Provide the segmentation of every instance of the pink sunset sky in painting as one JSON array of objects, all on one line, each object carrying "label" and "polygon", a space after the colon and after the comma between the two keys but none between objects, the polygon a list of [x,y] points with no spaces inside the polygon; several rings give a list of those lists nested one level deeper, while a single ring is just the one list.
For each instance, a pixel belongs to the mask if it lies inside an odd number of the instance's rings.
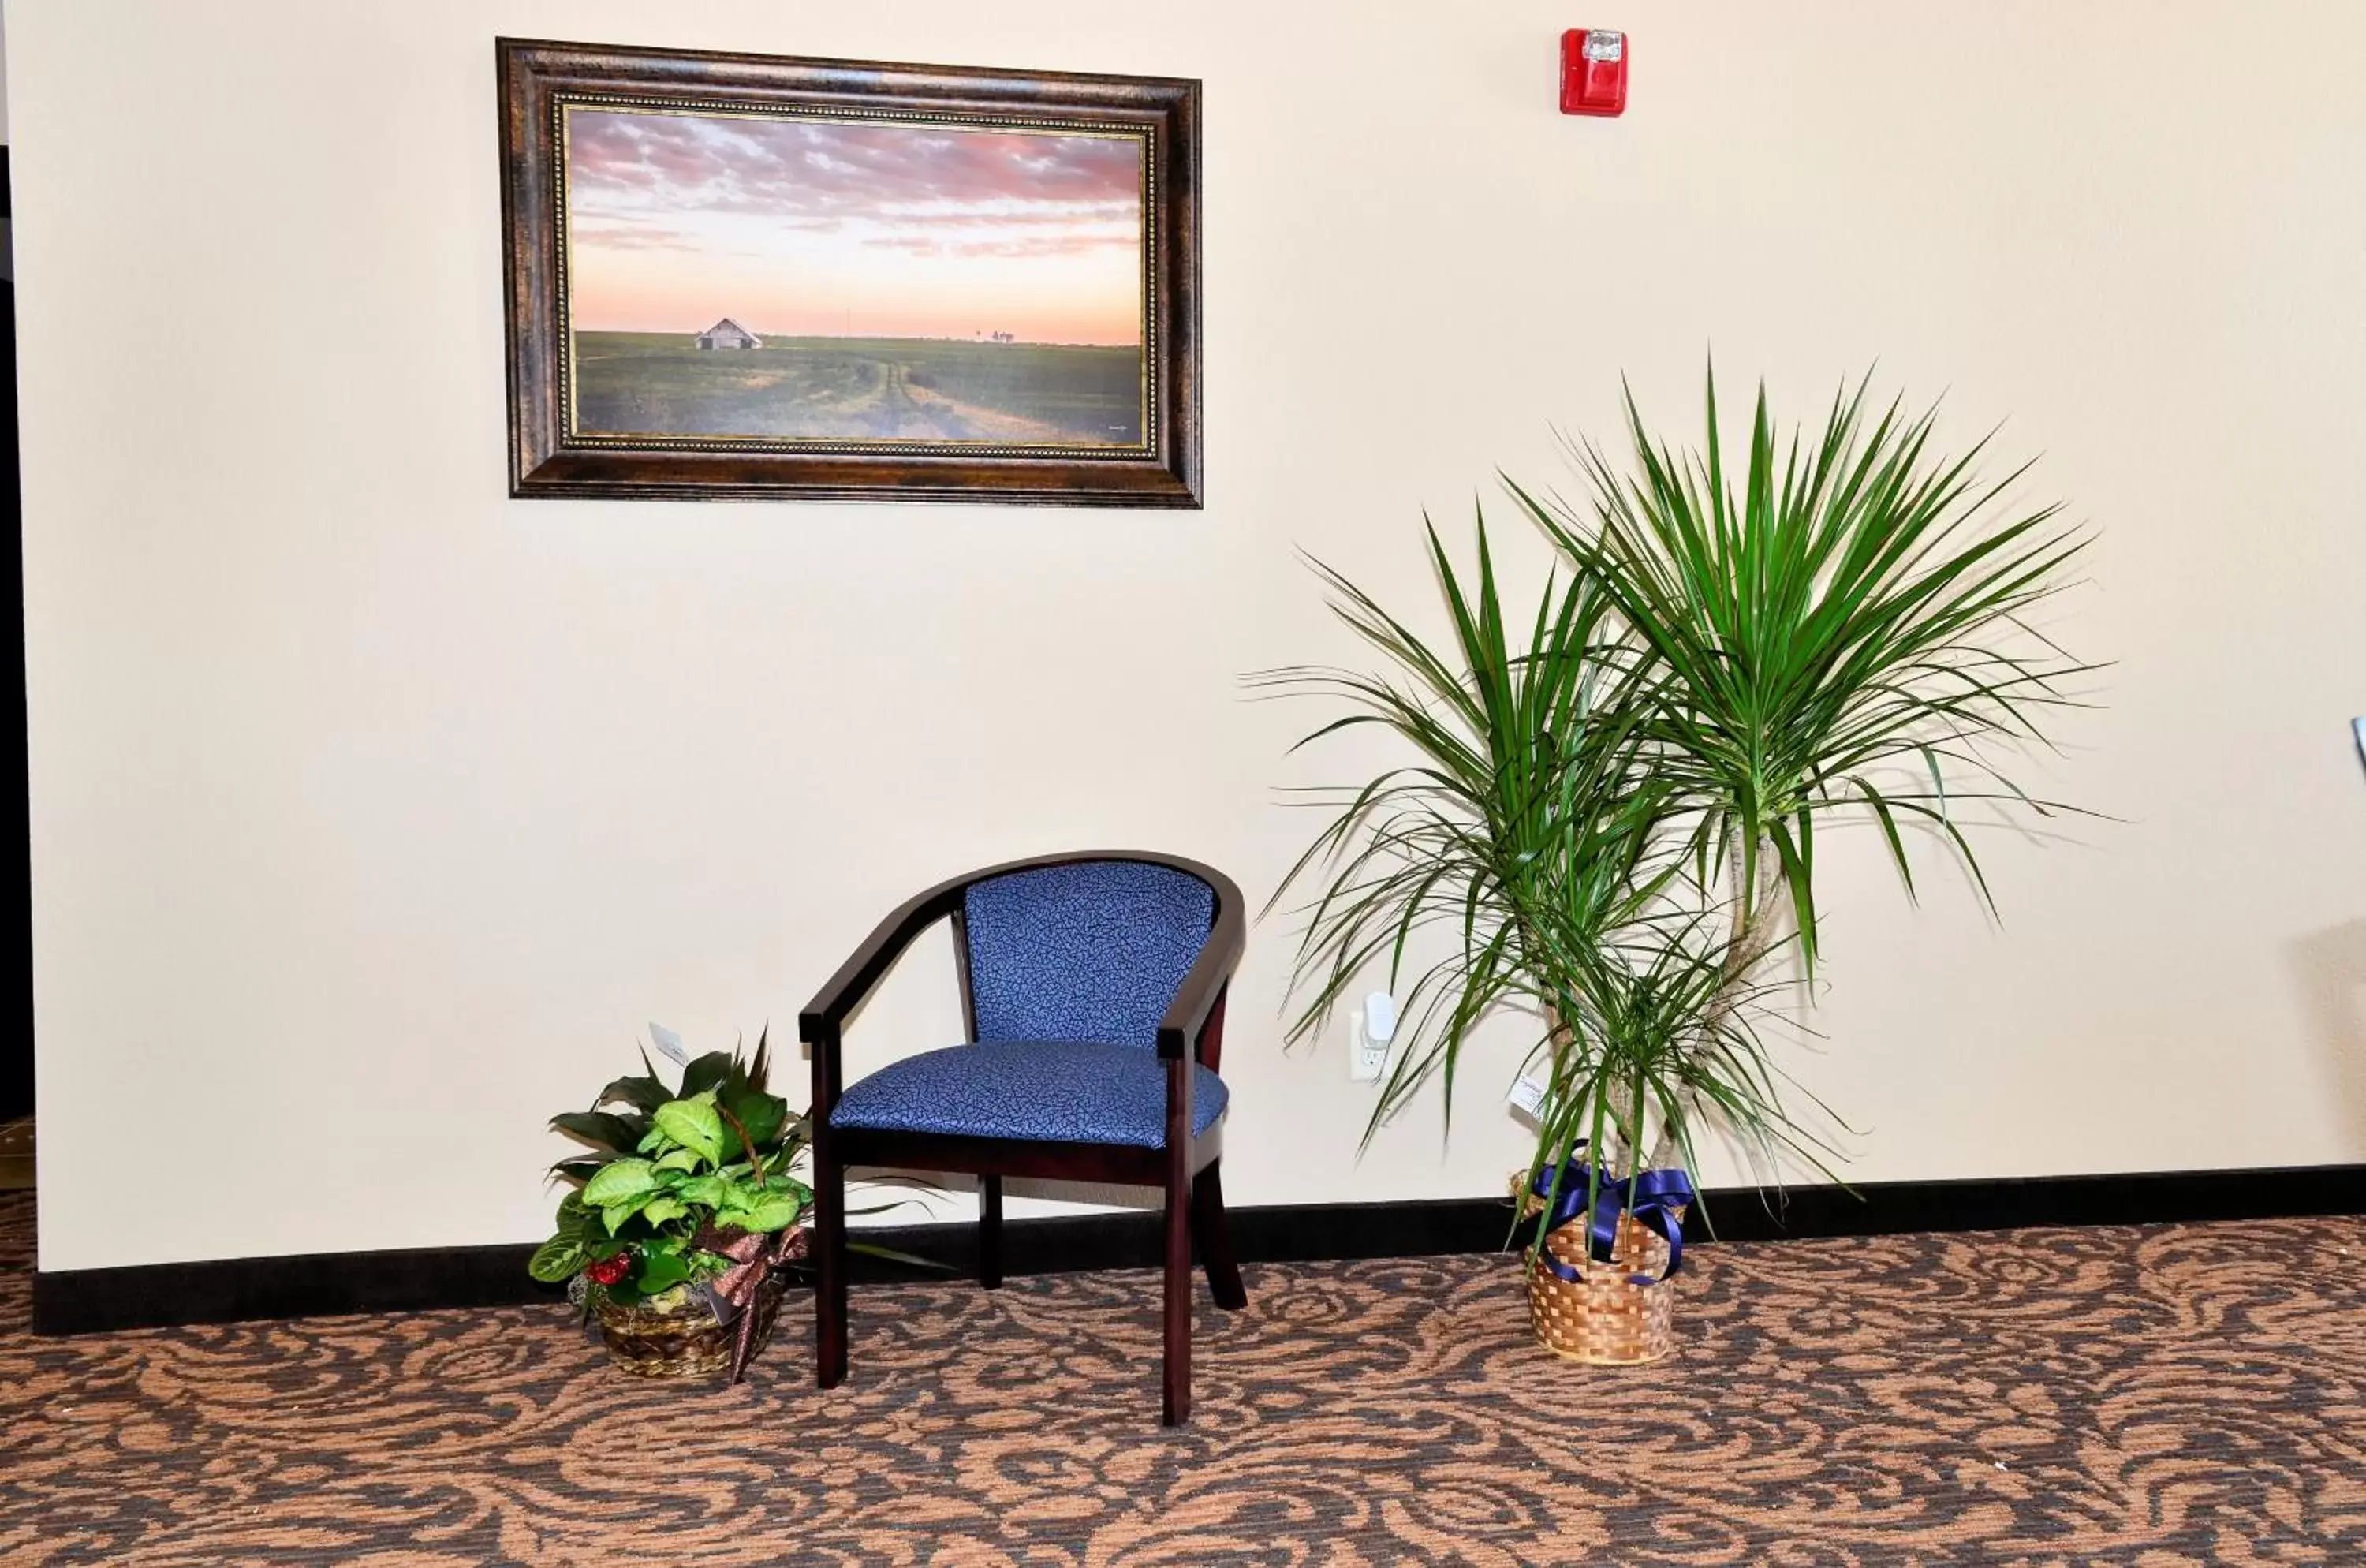
[{"label": "pink sunset sky in painting", "polygon": [[1132,138],[747,116],[572,108],[568,111],[569,261],[572,324],[577,330],[698,333],[725,316],[760,334],[959,337],[1009,332],[1020,341],[1132,345],[1141,342],[1142,151]]}]

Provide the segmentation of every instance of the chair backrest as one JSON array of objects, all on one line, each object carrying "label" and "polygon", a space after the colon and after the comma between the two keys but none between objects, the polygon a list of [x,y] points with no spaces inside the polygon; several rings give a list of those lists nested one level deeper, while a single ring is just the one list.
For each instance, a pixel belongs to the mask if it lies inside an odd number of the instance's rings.
[{"label": "chair backrest", "polygon": [[963,897],[969,990],[978,1042],[1082,1041],[1154,1047],[1160,1020],[1211,932],[1215,912],[1215,891],[1199,877],[1167,865],[1123,859],[1062,863],[1009,874],[971,886]]}]

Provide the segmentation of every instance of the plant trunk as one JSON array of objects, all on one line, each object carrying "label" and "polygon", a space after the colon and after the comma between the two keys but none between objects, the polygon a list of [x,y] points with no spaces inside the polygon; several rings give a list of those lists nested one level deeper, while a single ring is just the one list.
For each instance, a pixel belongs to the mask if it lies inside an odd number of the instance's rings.
[{"label": "plant trunk", "polygon": [[[1746,904],[1736,904],[1724,966],[1723,982],[1705,1014],[1711,1023],[1722,1023],[1733,1015],[1749,991],[1752,975],[1771,948],[1777,934],[1784,883],[1781,861],[1771,841],[1761,840],[1756,854],[1756,883]],[[1738,840],[1730,851],[1730,878],[1739,898],[1746,872],[1741,846]]]},{"label": "plant trunk", "polygon": [[[1755,885],[1745,902],[1742,897],[1748,873],[1741,841],[1737,837],[1729,851],[1729,877],[1736,899],[1719,988],[1704,1010],[1704,1032],[1723,1025],[1734,1016],[1752,989],[1753,974],[1771,949],[1778,931],[1784,882],[1781,862],[1771,840],[1762,840],[1757,848]],[[1675,1161],[1681,1154],[1672,1128],[1663,1126],[1655,1141],[1647,1168],[1662,1168]]]}]

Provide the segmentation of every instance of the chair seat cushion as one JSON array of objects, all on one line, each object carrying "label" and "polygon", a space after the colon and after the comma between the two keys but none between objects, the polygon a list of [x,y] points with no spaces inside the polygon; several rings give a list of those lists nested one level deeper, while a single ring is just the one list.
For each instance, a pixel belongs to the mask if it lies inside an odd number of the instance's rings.
[{"label": "chair seat cushion", "polygon": [[[1151,1050],[1134,1046],[1071,1042],[997,1042],[934,1050],[893,1063],[846,1089],[831,1115],[831,1126],[963,1136],[1163,1147],[1166,1142],[1166,1063]],[[1194,1064],[1192,1131],[1195,1137],[1211,1128],[1227,1109],[1227,1089],[1216,1073]]]}]

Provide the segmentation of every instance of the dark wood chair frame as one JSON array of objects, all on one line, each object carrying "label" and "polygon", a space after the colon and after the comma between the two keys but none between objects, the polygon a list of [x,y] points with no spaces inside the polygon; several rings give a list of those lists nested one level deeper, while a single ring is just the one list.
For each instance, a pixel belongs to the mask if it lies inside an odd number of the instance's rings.
[{"label": "dark wood chair frame", "polygon": [[[1233,880],[1202,863],[1155,852],[1115,851],[1049,855],[1003,863],[953,878],[913,897],[884,919],[800,1015],[800,1036],[811,1048],[817,1290],[817,1382],[825,1389],[843,1382],[848,1367],[845,1171],[853,1166],[973,1173],[980,1178],[979,1276],[985,1289],[1002,1283],[1001,1183],[1006,1176],[1146,1186],[1165,1191],[1163,1422],[1171,1427],[1188,1421],[1190,1408],[1191,1268],[1194,1239],[1217,1305],[1237,1311],[1247,1302],[1231,1240],[1221,1187],[1222,1121],[1192,1136],[1193,1062],[1219,1070],[1227,987],[1245,945],[1243,897]],[[1111,861],[1147,863],[1184,872],[1208,885],[1215,897],[1211,932],[1157,1026],[1155,1050],[1166,1065],[1166,1142],[1163,1147],[974,1137],[829,1126],[841,1089],[842,1035],[849,1018],[915,937],[941,919],[952,921],[966,1028],[975,1042],[977,1025],[963,919],[964,896],[971,886],[1015,873],[1062,865]]]}]

